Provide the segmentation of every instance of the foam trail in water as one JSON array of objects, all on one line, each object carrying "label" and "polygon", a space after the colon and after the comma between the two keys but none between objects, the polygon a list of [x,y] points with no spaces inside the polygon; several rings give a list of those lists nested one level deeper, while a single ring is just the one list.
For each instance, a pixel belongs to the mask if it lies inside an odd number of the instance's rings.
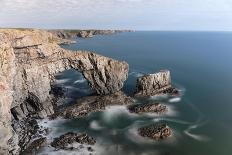
[{"label": "foam trail in water", "polygon": [[129,75],[133,76],[139,78],[137,77],[141,77],[145,74],[138,72],[130,72]]},{"label": "foam trail in water", "polygon": [[191,124],[191,122],[189,122],[177,119],[163,118],[157,118],[153,119],[154,122],[167,121],[181,124]]},{"label": "foam trail in water", "polygon": [[205,124],[207,123],[205,122],[200,123],[191,125],[185,130],[184,131],[185,134],[194,139],[200,141],[209,141],[209,138],[208,137],[203,135],[199,135],[191,133],[191,131],[199,127],[204,125]]},{"label": "foam trail in water", "polygon": [[86,79],[82,78],[82,79],[77,80],[73,83],[75,84],[79,83],[83,83],[86,82]]},{"label": "foam trail in water", "polygon": [[164,94],[159,94],[157,95],[152,96],[148,99],[153,100],[167,99],[168,97],[168,95]]},{"label": "foam trail in water", "polygon": [[94,129],[95,130],[100,130],[104,128],[101,126],[100,125],[98,122],[99,121],[92,121],[90,124],[90,128]]},{"label": "foam trail in water", "polygon": [[127,114],[129,116],[133,116],[128,110],[126,106],[108,106],[110,107],[106,107],[106,109],[103,113],[103,118],[106,122],[110,122],[114,119],[123,114]]},{"label": "foam trail in water", "polygon": [[169,99],[170,104],[171,103],[180,102],[181,100],[181,98],[180,97],[177,97]]},{"label": "foam trail in water", "polygon": [[79,88],[71,86],[65,86],[65,88],[71,91],[77,91],[85,93],[89,93],[91,90],[88,88]]},{"label": "foam trail in water", "polygon": [[186,101],[186,105],[187,104],[198,114],[198,118],[195,123],[194,123],[191,125],[185,130],[184,131],[185,134],[194,139],[200,141],[207,141],[211,139],[209,138],[208,137],[203,135],[199,135],[191,133],[191,131],[197,128],[206,124],[207,120],[205,121],[203,121],[204,115],[195,105],[188,101]]},{"label": "foam trail in water", "polygon": [[63,84],[68,82],[69,81],[71,80],[69,79],[57,79],[56,81],[55,79],[55,84]]}]

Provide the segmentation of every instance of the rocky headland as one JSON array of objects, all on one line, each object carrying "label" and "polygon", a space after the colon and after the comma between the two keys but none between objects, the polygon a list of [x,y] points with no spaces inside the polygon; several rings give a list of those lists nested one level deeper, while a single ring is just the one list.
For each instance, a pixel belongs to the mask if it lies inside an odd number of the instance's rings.
[{"label": "rocky headland", "polygon": [[[48,117],[54,119],[57,117],[62,117],[66,119],[70,119],[78,117],[84,117],[93,112],[102,111],[108,106],[117,105],[123,105],[128,106],[129,111],[136,113],[162,113],[166,111],[167,107],[161,104],[156,103],[140,105],[134,105],[134,100],[122,92],[123,85],[128,76],[129,66],[125,61],[120,61],[99,55],[93,52],[85,51],[71,51],[61,48],[59,44],[70,42],[67,40],[74,37],[89,37],[99,34],[111,34],[121,32],[109,30],[105,31],[94,31],[52,30],[48,31],[35,29],[0,29],[0,138],[1,142],[0,147],[0,155],[15,154],[34,154],[41,147],[47,143],[46,137],[41,136],[48,133],[48,129],[38,125],[36,119],[42,119]],[[61,88],[53,87],[55,80],[55,75],[68,69],[74,69],[79,71],[87,81],[96,94],[79,99],[74,103],[68,106],[58,106],[59,99],[64,95]],[[159,94],[179,95],[178,90],[171,86],[171,79],[169,71],[162,71],[157,73],[148,75],[138,78],[137,85],[136,97],[147,97]],[[59,149],[68,149],[67,145],[75,142],[80,143],[94,144],[95,140],[86,134],[72,133],[68,133],[58,138],[50,145]],[[155,126],[141,128],[138,131],[141,136],[150,137],[155,140],[163,139],[171,135],[170,129],[165,125],[153,125]]]},{"label": "rocky headland", "polygon": [[96,35],[110,35],[118,33],[127,32],[132,32],[132,30],[72,30],[59,29],[55,30],[47,30],[50,32],[55,36],[59,37],[57,38],[66,39],[74,39],[79,37],[80,38],[90,38]]},{"label": "rocky headland", "polygon": [[[19,143],[20,139],[19,135],[21,127],[17,124],[29,117],[39,118],[43,118],[53,114],[54,112],[53,105],[57,99],[51,92],[55,74],[72,68],[81,72],[93,90],[95,90],[96,94],[105,95],[114,93],[120,90],[123,86],[123,82],[127,79],[129,66],[125,61],[119,61],[99,55],[95,53],[86,51],[70,51],[60,48],[59,44],[63,42],[64,40],[47,31],[32,29],[0,29],[0,110],[0,138],[2,142],[0,148],[0,152],[4,154],[18,154],[20,150]],[[14,120],[14,126],[19,126],[19,129],[14,129],[11,124]]]}]

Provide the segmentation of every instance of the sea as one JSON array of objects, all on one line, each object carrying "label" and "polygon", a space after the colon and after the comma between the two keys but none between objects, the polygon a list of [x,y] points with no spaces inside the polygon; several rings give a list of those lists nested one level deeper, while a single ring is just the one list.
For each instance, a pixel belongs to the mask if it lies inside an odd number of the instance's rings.
[{"label": "sea", "polygon": [[[41,125],[51,128],[51,131],[48,136],[48,141],[70,131],[80,133],[86,133],[96,139],[97,143],[93,146],[93,152],[86,151],[89,146],[79,146],[76,143],[77,150],[56,150],[49,146],[42,148],[37,154],[58,154],[83,155],[87,154],[108,155],[232,155],[232,46],[232,32],[209,32],[167,31],[138,31],[134,32],[127,32],[110,35],[98,35],[91,38],[77,38],[75,44],[66,45],[62,45],[63,48],[75,51],[78,50],[86,50],[122,61],[126,61],[129,65],[129,75],[127,80],[124,85],[123,90],[126,94],[132,96],[136,88],[136,82],[137,78],[147,74],[158,72],[164,69],[171,70],[172,85],[179,89],[181,93],[180,97],[154,96],[148,98],[144,101],[134,98],[135,102],[139,104],[144,104],[144,102],[159,102],[167,106],[169,110],[164,114],[141,114],[139,115],[130,113],[125,106],[116,106],[108,107],[105,111],[93,113],[86,117],[67,120],[60,118],[53,120],[40,120]],[[90,88],[87,82],[79,72],[75,70],[68,70],[56,75],[56,85],[63,86],[66,90],[64,104],[72,104],[79,98],[90,95],[94,93]],[[137,132],[137,128],[154,123],[166,123],[172,130],[172,136],[166,140],[154,141],[139,136]]]}]

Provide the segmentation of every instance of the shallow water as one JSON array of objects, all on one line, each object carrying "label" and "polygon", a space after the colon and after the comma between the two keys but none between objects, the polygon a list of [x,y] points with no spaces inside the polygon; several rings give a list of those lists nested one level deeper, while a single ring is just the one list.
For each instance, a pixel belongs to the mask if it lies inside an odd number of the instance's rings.
[{"label": "shallow water", "polygon": [[[69,131],[86,132],[97,139],[97,144],[94,148],[93,154],[112,155],[123,154],[132,155],[137,154],[186,155],[206,154],[213,155],[221,154],[226,155],[232,154],[232,149],[230,146],[232,143],[232,97],[231,93],[232,87],[232,73],[231,69],[232,65],[232,33],[226,32],[134,32],[105,36],[95,36],[94,38],[78,39],[77,44],[67,45],[62,47],[74,50],[88,50],[117,59],[127,61],[130,66],[129,77],[125,85],[124,90],[127,94],[131,94],[135,88],[136,78],[146,73],[152,73],[164,69],[169,69],[171,72],[173,84],[178,88],[182,90],[182,96],[179,98],[170,98],[166,96],[152,97],[144,101],[135,100],[138,103],[160,101],[168,106],[169,112],[164,115],[156,115],[152,114],[142,115],[130,114],[125,107],[119,106],[110,107],[106,111],[94,113],[85,118],[69,120],[56,120],[52,122],[48,121],[47,125],[53,127],[53,132],[48,136],[56,137]],[[68,90],[67,97],[72,101],[80,97],[91,94],[88,85],[79,72],[69,70],[57,76],[57,84],[65,85]],[[160,142],[155,142],[142,138],[136,134],[136,129],[141,126],[156,122],[166,122],[173,130],[173,135],[170,139]],[[81,154],[77,152],[61,152],[67,154]],[[53,152],[53,149],[42,150],[42,152]]]}]

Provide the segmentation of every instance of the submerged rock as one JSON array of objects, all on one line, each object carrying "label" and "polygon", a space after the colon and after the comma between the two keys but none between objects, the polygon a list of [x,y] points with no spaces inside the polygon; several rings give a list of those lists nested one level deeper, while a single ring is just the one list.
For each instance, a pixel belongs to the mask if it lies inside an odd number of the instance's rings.
[{"label": "submerged rock", "polygon": [[149,103],[147,104],[140,104],[128,106],[129,111],[133,113],[157,113],[159,114],[164,113],[168,110],[166,106],[159,103]]},{"label": "submerged rock", "polygon": [[71,118],[82,117],[87,115],[92,112],[95,112],[104,110],[107,106],[118,105],[128,105],[133,103],[134,102],[132,98],[127,96],[122,92],[121,91],[110,95],[100,96],[90,96],[82,98],[76,101],[76,104],[60,109],[57,115],[62,116],[69,119]]},{"label": "submerged rock", "polygon": [[75,133],[71,132],[69,132],[65,134],[60,136],[60,137],[54,139],[54,140],[51,144],[51,146],[57,148],[55,149],[60,149],[69,150],[73,149],[73,147],[69,145],[75,143],[77,143],[90,145],[94,145],[96,142],[97,141],[93,138],[84,133],[82,134]]},{"label": "submerged rock", "polygon": [[160,72],[143,76],[138,78],[137,81],[137,88],[135,96],[142,97],[151,96],[159,94],[165,94],[174,95],[178,95],[179,93],[179,91],[171,86],[171,80],[170,71],[166,70],[165,70],[160,71]]},{"label": "submerged rock", "polygon": [[154,140],[160,140],[165,139],[171,136],[172,132],[170,128],[165,124],[164,123],[162,124],[154,124],[144,127],[138,129],[139,136],[140,134],[142,137],[146,137]]}]

